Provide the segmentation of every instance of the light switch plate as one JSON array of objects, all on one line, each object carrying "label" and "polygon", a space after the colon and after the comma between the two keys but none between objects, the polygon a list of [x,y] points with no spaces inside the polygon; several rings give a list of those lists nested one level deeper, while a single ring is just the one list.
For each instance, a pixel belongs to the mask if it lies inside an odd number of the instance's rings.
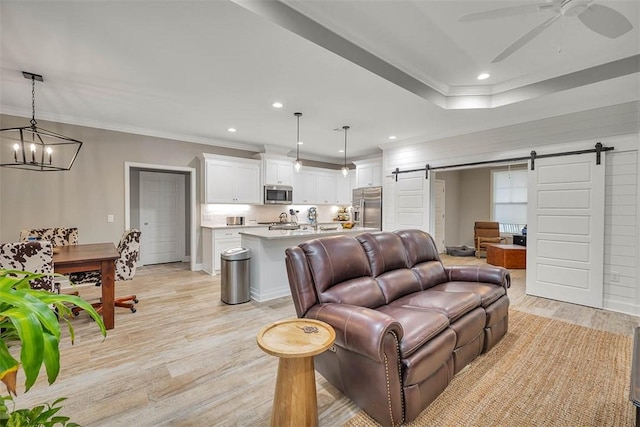
[{"label": "light switch plate", "polygon": [[114,221],[114,216],[113,214],[109,214],[107,217],[107,222],[109,223],[113,223]]}]

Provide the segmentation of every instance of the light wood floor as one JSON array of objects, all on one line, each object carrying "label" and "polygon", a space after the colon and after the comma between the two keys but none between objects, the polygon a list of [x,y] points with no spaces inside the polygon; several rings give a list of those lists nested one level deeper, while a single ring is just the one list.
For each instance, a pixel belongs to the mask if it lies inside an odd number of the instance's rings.
[{"label": "light wood floor", "polygon": [[[63,413],[84,426],[263,426],[269,423],[278,359],[262,352],[256,345],[256,335],[262,327],[274,321],[296,316],[290,297],[259,304],[254,302],[233,306],[220,303],[220,278],[201,272],[189,272],[186,265],[179,263],[142,267],[133,281],[116,283],[118,296],[134,291],[140,300],[137,314],[124,309],[116,309],[116,327],[103,342],[94,324],[84,312],[72,322],[76,330],[76,344],[72,347],[66,339],[63,344],[61,373],[55,384],[49,387],[43,374],[29,393],[19,395],[16,400],[18,407],[28,406],[66,396]],[[513,284],[509,292],[512,308],[531,313],[618,333],[630,335],[640,320],[636,317],[527,296],[524,287],[524,270],[512,270]],[[360,410],[317,374],[320,426],[340,426]],[[457,258],[442,256],[446,264],[485,263],[473,257]],[[88,300],[99,295],[99,287],[82,287],[79,292]]]}]

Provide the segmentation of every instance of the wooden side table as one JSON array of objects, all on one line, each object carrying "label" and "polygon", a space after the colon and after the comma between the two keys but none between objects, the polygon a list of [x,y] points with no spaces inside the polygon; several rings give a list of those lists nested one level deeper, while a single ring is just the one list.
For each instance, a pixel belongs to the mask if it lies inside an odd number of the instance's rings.
[{"label": "wooden side table", "polygon": [[335,332],[331,326],[323,322],[310,319],[289,319],[275,322],[261,330],[257,336],[257,342],[259,347],[268,354],[279,357],[278,369],[271,421],[271,427],[285,427],[318,426],[317,399],[313,356],[321,353],[328,349],[335,342]]},{"label": "wooden side table", "polygon": [[490,264],[504,267],[510,269],[526,269],[526,247],[517,245],[501,244],[489,244],[487,247],[487,263]]}]

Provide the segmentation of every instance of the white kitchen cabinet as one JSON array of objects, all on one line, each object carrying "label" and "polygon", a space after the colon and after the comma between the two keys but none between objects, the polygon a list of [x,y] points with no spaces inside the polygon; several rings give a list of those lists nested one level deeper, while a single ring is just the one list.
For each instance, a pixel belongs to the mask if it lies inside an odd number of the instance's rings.
[{"label": "white kitchen cabinet", "polygon": [[381,161],[374,161],[370,162],[354,162],[356,165],[356,188],[378,186],[382,185],[382,165]]},{"label": "white kitchen cabinet", "polygon": [[241,237],[239,233],[240,229],[216,229],[214,232],[214,251],[213,249],[214,258],[213,263],[215,272],[219,272],[221,268],[221,253],[225,250],[241,246]]},{"label": "white kitchen cabinet", "polygon": [[265,172],[264,181],[264,185],[282,185],[293,186],[293,162],[286,159],[282,160],[278,159],[265,159],[263,162],[264,174]]},{"label": "white kitchen cabinet", "polygon": [[212,229],[204,226],[202,234],[203,236],[203,257],[204,271],[212,275],[219,273],[221,268],[221,254],[224,250],[236,247],[241,246],[241,238],[239,232],[241,229],[237,228],[231,229]]},{"label": "white kitchen cabinet", "polygon": [[315,173],[307,168],[296,173],[294,177],[294,184],[293,199],[295,204],[316,204],[316,184]]},{"label": "white kitchen cabinet", "polygon": [[316,205],[329,204],[338,204],[337,191],[337,175],[334,170],[315,168],[305,168],[294,175],[294,204],[312,204]]},{"label": "white kitchen cabinet", "polygon": [[341,171],[337,173],[336,186],[337,204],[342,205],[350,205],[352,200],[352,190],[354,187],[356,180],[356,170],[350,170],[346,178],[343,176]]},{"label": "white kitchen cabinet", "polygon": [[204,181],[203,179],[204,203],[228,203],[261,204],[260,165],[259,160],[210,155],[204,154],[203,159]]},{"label": "white kitchen cabinet", "polygon": [[323,172],[315,174],[316,198],[316,204],[337,204],[337,174],[333,172],[324,173]]}]

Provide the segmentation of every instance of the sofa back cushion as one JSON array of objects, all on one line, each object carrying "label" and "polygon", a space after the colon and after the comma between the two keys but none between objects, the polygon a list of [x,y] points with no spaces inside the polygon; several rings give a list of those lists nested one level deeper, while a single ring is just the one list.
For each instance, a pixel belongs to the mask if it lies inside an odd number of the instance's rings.
[{"label": "sofa back cushion", "polygon": [[378,285],[371,275],[371,270],[368,259],[361,245],[354,237],[346,235],[340,235],[321,238],[302,243],[299,246],[305,254],[319,303],[342,303],[374,308],[385,304],[385,299]]},{"label": "sofa back cushion", "polygon": [[380,287],[385,297],[385,302],[388,303],[400,297],[413,292],[420,291],[421,287],[415,275],[408,266],[406,251],[402,241],[397,234],[389,232],[374,232],[357,235],[357,238],[363,247],[369,261],[371,268],[372,274]]},{"label": "sofa back cushion", "polygon": [[429,234],[421,230],[413,229],[401,230],[394,232],[401,240],[406,250],[408,265],[416,275],[423,290],[439,284],[448,281],[448,277],[438,254],[437,248],[433,239]]}]

